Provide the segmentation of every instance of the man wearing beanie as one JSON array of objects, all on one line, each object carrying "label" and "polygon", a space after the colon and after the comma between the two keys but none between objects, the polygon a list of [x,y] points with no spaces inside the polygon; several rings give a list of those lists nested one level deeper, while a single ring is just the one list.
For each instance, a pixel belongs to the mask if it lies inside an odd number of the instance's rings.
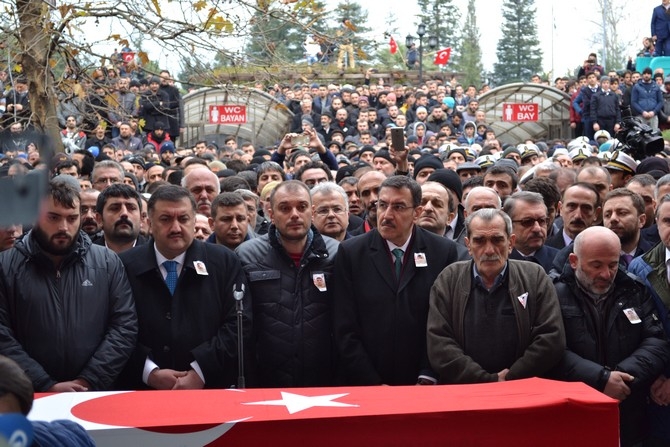
[{"label": "man wearing beanie", "polygon": [[465,231],[464,223],[465,219],[462,204],[461,206],[462,196],[462,184],[460,178],[456,172],[446,169],[436,169],[427,179],[427,181],[435,181],[445,186],[450,192],[455,199],[452,206],[455,216],[446,228],[445,237],[452,240],[457,240],[461,232]]},{"label": "man wearing beanie", "polygon": [[439,169],[443,169],[443,163],[438,158],[431,154],[427,154],[422,156],[414,162],[414,179],[421,185],[426,182],[429,176],[435,171]]}]

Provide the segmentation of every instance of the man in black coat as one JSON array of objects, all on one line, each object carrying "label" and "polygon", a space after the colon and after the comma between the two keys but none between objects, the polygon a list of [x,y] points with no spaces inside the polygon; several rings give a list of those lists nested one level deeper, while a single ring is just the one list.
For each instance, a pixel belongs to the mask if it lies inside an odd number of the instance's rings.
[{"label": "man in black coat", "polygon": [[174,85],[174,81],[171,76],[169,71],[165,70],[160,72],[161,83],[160,90],[166,93],[169,101],[165,105],[165,112],[167,116],[168,129],[166,129],[171,137],[172,141],[176,141],[185,128],[184,121],[184,107],[182,98],[179,89]]},{"label": "man in black coat", "polygon": [[458,260],[456,243],[414,225],[421,213],[421,186],[407,176],[392,176],[381,184],[377,206],[377,228],[365,234],[343,242],[336,257],[334,272],[335,277],[333,306],[335,339],[338,349],[343,383],[350,385],[403,385],[436,383],[436,376],[429,364],[426,349],[426,326],[430,288],[438,274],[448,265]]},{"label": "man in black coat", "polygon": [[[173,184],[156,189],[148,203],[149,222],[153,241],[124,252],[121,257],[129,277],[135,298],[139,325],[138,345],[124,373],[120,387],[127,389],[153,388],[167,390],[176,389],[225,388],[235,384],[238,370],[236,307],[234,292],[246,290],[244,275],[239,261],[231,251],[219,245],[205,243],[194,239],[196,206],[194,199],[185,188]],[[244,333],[249,333],[251,328],[248,303],[244,303]]]},{"label": "man in black coat", "polygon": [[591,227],[581,232],[575,239],[573,252],[561,275],[554,281],[561,308],[566,335],[567,349],[555,372],[557,379],[583,382],[620,402],[620,430],[622,447],[636,445],[644,440],[646,401],[652,384],[663,371],[666,363],[670,360],[670,346],[665,337],[661,323],[645,286],[620,268],[619,257],[621,246],[618,236],[609,229],[602,227]]}]

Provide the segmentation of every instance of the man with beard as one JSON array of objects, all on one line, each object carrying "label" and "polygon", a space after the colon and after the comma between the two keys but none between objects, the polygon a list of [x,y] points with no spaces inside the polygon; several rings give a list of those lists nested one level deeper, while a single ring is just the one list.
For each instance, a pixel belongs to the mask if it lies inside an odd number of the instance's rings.
[{"label": "man with beard", "polygon": [[133,131],[131,125],[127,122],[123,122],[119,128],[120,134],[111,140],[111,144],[116,148],[130,151],[135,152],[142,148],[142,141],[140,138],[133,135]]},{"label": "man with beard", "polygon": [[87,235],[80,231],[80,200],[78,191],[66,182],[51,182],[34,228],[13,249],[0,253],[0,353],[15,360],[30,378],[37,392],[97,391],[110,389],[127,361],[135,345],[137,333],[137,322],[132,293],[123,265],[116,254],[102,247],[93,245]]},{"label": "man with beard", "polygon": [[209,217],[211,216],[211,206],[214,199],[220,192],[220,184],[217,176],[205,166],[201,166],[189,173],[182,179],[182,186],[189,190],[196,200],[197,212]]},{"label": "man with beard", "polygon": [[96,219],[96,209],[97,199],[100,194],[100,191],[93,189],[87,189],[80,192],[80,204],[81,226],[81,230],[85,232],[89,237],[90,239],[94,240],[100,236],[98,234],[102,228]]},{"label": "man with beard", "polygon": [[150,145],[154,146],[154,151],[158,153],[163,143],[171,140],[170,134],[165,131],[165,123],[158,121],[155,125],[155,129],[152,131],[147,133],[142,143],[143,147]]},{"label": "man with beard", "polygon": [[185,130],[184,119],[184,110],[183,101],[179,90],[175,85],[170,73],[166,70],[162,70],[160,74],[160,91],[165,93],[168,98],[168,102],[164,104],[164,109],[167,116],[167,130],[173,141],[177,141],[181,133]]},{"label": "man with beard", "polygon": [[[149,81],[149,90],[143,93],[139,102],[139,116],[145,120],[144,131],[149,132],[153,131],[156,127],[157,122],[164,121],[168,108],[171,104],[170,98],[167,92],[161,89],[161,79],[154,75]],[[179,135],[178,131],[175,137]]]},{"label": "man with beard", "polygon": [[641,255],[653,248],[653,244],[641,237],[641,229],[646,221],[645,206],[644,201],[640,195],[625,188],[618,188],[608,192],[603,205],[603,213],[604,225],[618,236],[621,245],[620,262],[623,269],[627,269],[633,258]]},{"label": "man with beard", "polygon": [[141,210],[142,203],[139,193],[132,187],[125,184],[113,184],[99,194],[96,204],[96,219],[104,234],[93,243],[105,246],[118,254],[135,246],[146,242],[145,238],[139,235],[140,230]]},{"label": "man with beard", "polygon": [[639,446],[645,438],[645,428],[648,423],[647,404],[651,386],[663,371],[670,358],[670,350],[664,334],[661,320],[644,285],[620,267],[619,259],[622,248],[618,236],[609,229],[601,227],[591,227],[581,232],[574,241],[574,252],[569,255],[569,262],[554,282],[563,317],[566,337],[566,349],[562,359],[555,371],[555,378],[567,381],[583,382],[619,402],[621,446]]}]

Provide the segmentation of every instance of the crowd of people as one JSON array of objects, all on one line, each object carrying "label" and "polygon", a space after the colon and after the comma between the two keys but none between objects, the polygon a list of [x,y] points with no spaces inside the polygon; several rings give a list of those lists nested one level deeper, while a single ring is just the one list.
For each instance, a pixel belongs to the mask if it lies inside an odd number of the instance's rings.
[{"label": "crowd of people", "polygon": [[[621,445],[667,445],[670,361],[670,276],[667,264],[670,254],[670,144],[654,156],[636,161],[614,135],[621,117],[599,113],[629,104],[633,114],[653,128],[661,110],[647,105],[656,89],[669,97],[648,72],[604,75],[588,59],[583,80],[556,80],[556,88],[572,91],[574,109],[582,124],[571,138],[502,144],[489,124],[477,98],[488,89],[433,80],[417,88],[371,83],[369,77],[363,85],[277,85],[270,90],[296,114],[290,129],[276,146],[259,148],[230,136],[221,147],[204,139],[189,147],[179,140],[179,112],[170,112],[169,74],[148,80],[147,91],[128,103],[133,112],[83,130],[75,113],[64,113],[63,141],[68,149],[46,161],[19,126],[13,136],[25,142],[2,152],[0,175],[16,177],[38,167],[50,172],[49,188],[36,221],[0,230],[0,354],[17,362],[38,392],[75,392],[122,389],[188,389],[229,387],[239,383],[239,363],[243,363],[247,387],[280,387],[481,383],[539,377],[583,382],[620,402]],[[391,133],[394,128],[404,129],[405,145],[394,148]],[[240,362],[238,328],[244,340],[244,362]]]}]

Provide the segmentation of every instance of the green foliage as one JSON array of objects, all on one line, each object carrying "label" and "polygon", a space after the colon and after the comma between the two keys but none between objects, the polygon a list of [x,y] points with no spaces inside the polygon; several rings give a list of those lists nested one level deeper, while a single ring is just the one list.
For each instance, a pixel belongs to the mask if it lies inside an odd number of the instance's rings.
[{"label": "green foliage", "polygon": [[[354,45],[354,50],[359,60],[364,59],[371,59],[373,52],[374,44],[367,35],[371,32],[371,28],[367,26],[368,20],[368,12],[359,3],[348,0],[339,2],[334,12],[334,17],[336,24],[334,35],[336,42],[342,41],[342,40],[350,37]],[[348,23],[343,25],[343,21],[348,19]]]},{"label": "green foliage", "polygon": [[482,52],[479,43],[480,39],[480,35],[476,20],[475,0],[468,0],[467,14],[463,34],[463,38],[460,63],[458,68],[463,74],[463,84],[469,85],[472,84],[479,88],[481,85],[481,79],[483,70],[482,59]]},{"label": "green foliage", "polygon": [[535,0],[504,0],[502,8],[503,14],[502,36],[498,43],[497,50],[497,61],[494,65],[494,81],[499,85],[514,82],[527,82],[533,74],[542,72],[542,53],[539,46],[539,40],[537,36]]},{"label": "green foliage", "polygon": [[326,10],[324,1],[310,1],[300,7],[299,14],[294,14],[292,21],[278,11],[269,12],[261,10],[256,11],[251,19],[250,39],[245,49],[247,62],[253,65],[264,66],[277,64],[281,65],[299,62],[305,55],[303,44],[313,31],[320,35],[327,32],[327,22],[329,14]]},{"label": "green foliage", "polygon": [[[417,0],[421,12],[417,16],[417,24],[422,23],[426,25],[426,34],[423,39],[424,45],[424,56],[430,51],[427,47],[427,38],[434,35],[437,39],[437,50],[443,49],[447,47],[453,48],[448,66],[455,70],[458,69],[462,52],[463,35],[462,16],[459,8],[455,5],[453,0]],[[424,58],[424,68],[433,62]],[[418,35],[417,38],[417,47],[418,45]]]}]

